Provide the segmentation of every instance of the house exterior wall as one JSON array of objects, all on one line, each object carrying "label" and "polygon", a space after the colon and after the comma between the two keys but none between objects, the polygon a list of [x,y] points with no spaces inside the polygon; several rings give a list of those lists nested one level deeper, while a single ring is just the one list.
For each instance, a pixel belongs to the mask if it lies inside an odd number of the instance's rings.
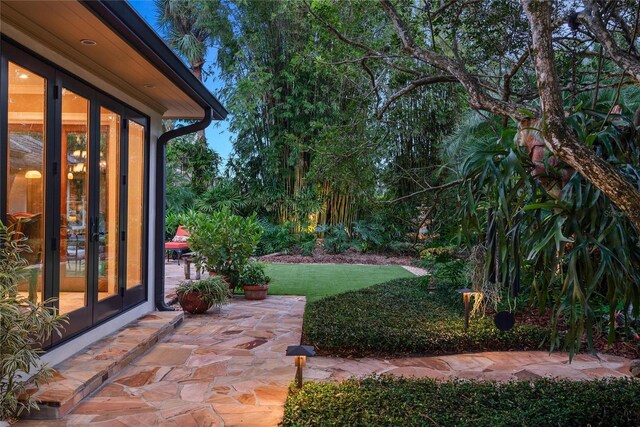
[{"label": "house exterior wall", "polygon": [[59,363],[96,341],[110,334],[134,320],[154,310],[154,256],[155,240],[153,231],[155,226],[155,213],[156,167],[155,162],[157,141],[162,132],[162,113],[153,109],[114,86],[110,84],[99,76],[91,73],[76,64],[72,61],[56,53],[25,33],[7,23],[0,20],[0,31],[5,35],[59,67],[82,79],[120,101],[131,106],[149,117],[149,131],[150,135],[149,148],[149,168],[147,172],[148,190],[147,210],[148,214],[148,246],[147,261],[148,265],[146,278],[147,286],[147,297],[146,301],[126,311],[90,330],[52,349],[42,356],[42,361],[51,365]]}]

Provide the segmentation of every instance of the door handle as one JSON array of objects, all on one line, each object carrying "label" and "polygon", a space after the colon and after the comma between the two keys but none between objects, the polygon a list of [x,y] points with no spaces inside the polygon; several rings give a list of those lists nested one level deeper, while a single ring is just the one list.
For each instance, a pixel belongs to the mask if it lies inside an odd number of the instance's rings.
[{"label": "door handle", "polygon": [[92,218],[91,223],[91,239],[94,243],[99,241],[100,234],[98,231],[98,222],[96,218]]}]

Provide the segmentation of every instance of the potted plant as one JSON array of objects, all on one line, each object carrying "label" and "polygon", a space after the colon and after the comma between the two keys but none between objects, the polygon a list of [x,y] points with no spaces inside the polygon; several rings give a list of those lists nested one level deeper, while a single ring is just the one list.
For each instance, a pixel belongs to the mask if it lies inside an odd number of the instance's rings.
[{"label": "potted plant", "polygon": [[244,268],[239,278],[239,286],[243,287],[245,298],[249,300],[261,300],[266,298],[269,288],[268,283],[270,282],[271,278],[264,273],[264,264],[255,262],[249,262]]},{"label": "potted plant", "polygon": [[240,273],[255,250],[264,229],[259,223],[255,214],[248,217],[243,217],[232,213],[229,208],[224,208],[211,214],[197,213],[190,214],[185,220],[186,226],[191,235],[188,240],[198,268],[203,268],[210,272],[210,275],[223,275],[232,289],[237,286]]},{"label": "potted plant", "polygon": [[189,281],[181,282],[176,290],[178,301],[185,312],[193,314],[200,314],[205,312],[213,306],[218,307],[227,303],[229,295],[229,288],[226,282],[220,277],[211,277],[196,281]]}]

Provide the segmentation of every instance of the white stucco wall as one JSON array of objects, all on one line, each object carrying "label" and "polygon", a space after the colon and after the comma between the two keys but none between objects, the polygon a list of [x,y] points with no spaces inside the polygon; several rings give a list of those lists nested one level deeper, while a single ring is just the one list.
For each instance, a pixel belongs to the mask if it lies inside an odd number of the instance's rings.
[{"label": "white stucco wall", "polygon": [[49,351],[41,357],[42,361],[52,366],[66,359],[89,345],[110,334],[136,319],[154,310],[154,301],[153,292],[155,279],[154,274],[154,258],[155,196],[155,179],[156,175],[155,160],[157,139],[162,134],[161,113],[153,109],[97,76],[80,67],[76,64],[46,47],[33,38],[4,22],[0,22],[0,30],[9,37],[72,74],[79,77],[107,93],[118,100],[136,109],[150,117],[150,145],[149,149],[150,167],[147,177],[149,184],[148,217],[148,246],[149,250],[147,275],[148,295],[146,302],[131,309],[91,330]]}]

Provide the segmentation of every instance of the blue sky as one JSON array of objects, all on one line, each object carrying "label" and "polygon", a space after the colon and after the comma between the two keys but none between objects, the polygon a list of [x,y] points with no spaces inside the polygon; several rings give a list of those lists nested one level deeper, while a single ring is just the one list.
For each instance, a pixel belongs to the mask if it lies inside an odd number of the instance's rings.
[{"label": "blue sky", "polygon": [[[206,136],[208,144],[223,158],[223,165],[225,164],[232,149],[231,141],[233,136],[228,129],[228,118],[226,121],[218,122],[209,126],[206,131]],[[157,16],[155,6],[153,0],[128,0],[132,6],[149,24],[158,33],[162,36],[162,32],[157,25]],[[216,77],[215,59],[216,53],[214,49],[210,48],[206,59],[205,70],[210,71],[210,66],[214,66],[212,75],[205,76],[205,84],[208,89],[217,96],[221,86],[221,82]]]}]

